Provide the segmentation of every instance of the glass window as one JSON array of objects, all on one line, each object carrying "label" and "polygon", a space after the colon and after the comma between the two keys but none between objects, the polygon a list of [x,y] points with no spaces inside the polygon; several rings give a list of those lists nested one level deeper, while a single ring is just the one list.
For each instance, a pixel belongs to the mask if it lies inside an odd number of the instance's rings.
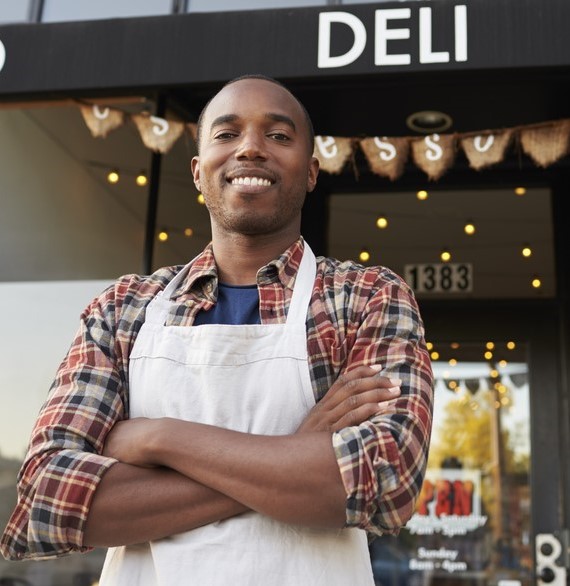
[{"label": "glass window", "polygon": [[[0,371],[2,375],[0,397],[3,407],[0,411],[0,526],[3,530],[16,503],[16,477],[22,461],[35,418],[46,396],[58,365],[65,354],[77,328],[79,315],[90,301],[107,286],[109,281],[0,283],[0,316],[3,325],[0,337]],[[105,552],[97,550],[87,555],[74,555],[48,562],[9,562],[0,557],[0,583],[8,585],[51,586],[95,585],[100,573]]]},{"label": "glass window", "polygon": [[505,343],[495,343],[493,349],[497,361],[484,362],[474,357],[488,351],[484,344],[434,345],[441,358],[433,362],[436,381],[432,441],[427,471],[415,514],[398,537],[381,537],[371,544],[372,567],[378,584],[421,586],[499,584],[503,582],[527,586],[532,583],[532,543],[530,523],[531,504],[529,475],[530,469],[530,426],[528,372],[524,347]]},{"label": "glass window", "polygon": [[138,0],[134,2],[130,0],[97,0],[97,2],[79,2],[75,0],[44,0],[41,21],[46,22],[55,22],[100,19],[122,17],[133,17],[153,15],[170,14],[172,10],[172,0]]},{"label": "glass window", "polygon": [[0,3],[0,24],[19,22],[24,22],[29,21],[31,4],[33,0],[20,0],[17,2],[4,2]]},{"label": "glass window", "polygon": [[[148,168],[150,153],[130,126],[115,129],[105,139],[92,137],[78,107],[50,107],[47,102],[44,107],[22,110],[4,110],[0,112],[0,156],[3,166],[0,182],[2,197],[2,212],[0,216],[0,281],[42,281],[110,278],[140,270],[145,222],[147,189],[135,185],[135,176],[139,170]],[[109,170],[116,167],[122,171],[121,180],[115,184],[107,183],[106,176]]]},{"label": "glass window", "polygon": [[273,0],[269,2],[266,0],[188,0],[187,12],[210,12],[267,9],[286,8],[290,8],[308,6],[320,6],[328,4],[327,0]]}]

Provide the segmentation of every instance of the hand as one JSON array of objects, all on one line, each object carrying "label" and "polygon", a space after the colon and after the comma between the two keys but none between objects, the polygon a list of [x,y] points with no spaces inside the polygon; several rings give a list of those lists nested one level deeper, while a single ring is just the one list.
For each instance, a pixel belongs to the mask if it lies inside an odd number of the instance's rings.
[{"label": "hand", "polygon": [[106,437],[102,455],[114,458],[124,463],[145,467],[153,467],[157,465],[150,460],[150,451],[146,447],[148,440],[153,438],[154,434],[153,427],[158,424],[160,420],[141,417],[117,422]]},{"label": "hand", "polygon": [[379,375],[380,366],[369,367],[363,366],[340,376],[327,393],[311,410],[298,428],[296,433],[319,431],[327,431],[334,432],[346,427],[358,425],[382,411],[382,403],[397,398],[400,394],[400,380]]}]

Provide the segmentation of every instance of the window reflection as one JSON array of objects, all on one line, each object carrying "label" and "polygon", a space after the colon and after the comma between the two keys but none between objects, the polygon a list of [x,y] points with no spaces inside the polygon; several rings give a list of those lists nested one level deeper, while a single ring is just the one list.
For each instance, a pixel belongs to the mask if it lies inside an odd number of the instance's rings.
[{"label": "window reflection", "polygon": [[[0,334],[0,370],[2,374],[1,397],[3,407],[0,411],[0,525],[3,530],[16,504],[16,480],[34,420],[46,396],[56,370],[68,347],[78,326],[80,313],[93,297],[105,288],[109,281],[94,281],[10,283],[0,284],[0,307],[11,309],[2,313],[2,330]],[[33,562],[9,562],[0,557],[0,586],[94,586],[97,582],[104,559],[105,550],[96,550],[91,553],[73,555],[51,561]]]},{"label": "window reflection", "polygon": [[[383,537],[370,544],[376,585],[442,585],[453,584],[480,585],[495,584],[500,580],[511,580],[520,585],[530,584],[532,569],[530,529],[530,450],[528,369],[519,347],[516,356],[499,364],[461,360],[461,350],[454,349],[455,358],[452,362],[434,361],[436,381],[433,432],[428,468],[415,514],[398,538]],[[465,345],[462,350],[468,354],[473,349]]]}]

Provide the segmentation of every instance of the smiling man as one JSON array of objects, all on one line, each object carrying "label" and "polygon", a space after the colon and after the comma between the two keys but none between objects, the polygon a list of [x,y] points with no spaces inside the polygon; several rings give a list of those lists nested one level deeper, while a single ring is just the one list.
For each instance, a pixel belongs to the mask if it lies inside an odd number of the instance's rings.
[{"label": "smiling man", "polygon": [[390,270],[315,256],[300,234],[301,207],[316,184],[319,164],[313,156],[313,129],[304,107],[283,85],[266,77],[248,76],[230,82],[208,103],[198,122],[199,154],[191,161],[195,185],[203,194],[211,217],[212,243],[186,266],[164,268],[149,276],[126,275],[97,297],[83,313],[77,337],[63,362],[35,426],[19,480],[19,502],[1,540],[2,553],[11,559],[44,559],[101,546],[109,548],[100,585],[258,584],[288,586],[303,584],[373,586],[366,538],[385,533],[396,534],[412,514],[425,471],[431,428],[433,380],[418,307],[408,286]]}]

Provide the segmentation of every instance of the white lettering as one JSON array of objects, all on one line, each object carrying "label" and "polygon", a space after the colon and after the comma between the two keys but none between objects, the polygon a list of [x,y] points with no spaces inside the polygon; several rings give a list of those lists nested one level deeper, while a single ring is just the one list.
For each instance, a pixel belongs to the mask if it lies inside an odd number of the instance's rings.
[{"label": "white lettering", "polygon": [[153,129],[153,133],[157,136],[162,136],[167,133],[169,129],[169,125],[168,121],[162,118],[154,116],[151,116],[150,119],[154,124]]},{"label": "white lettering", "polygon": [[4,44],[0,40],[0,72],[3,68],[5,63],[6,57],[6,52]]},{"label": "white lettering", "polygon": [[459,550],[449,550],[445,548],[441,547],[437,550],[433,550],[427,549],[423,547],[418,547],[418,557],[425,559],[446,559],[450,560],[455,561],[459,553]]},{"label": "white lettering", "polygon": [[440,52],[432,52],[432,9],[429,7],[421,7],[419,10],[419,42],[420,54],[419,59],[420,63],[445,63],[449,62],[449,52],[444,51]]},{"label": "white lettering", "polygon": [[433,135],[425,137],[425,143],[427,148],[426,153],[426,158],[431,161],[436,161],[442,158],[443,154],[443,150],[438,143],[441,137],[437,134],[433,134]]},{"label": "white lettering", "polygon": [[467,9],[465,5],[459,5],[455,7],[455,62],[463,62],[467,61]]},{"label": "white lettering", "polygon": [[486,152],[491,148],[494,143],[494,135],[488,135],[486,138],[485,143],[482,143],[484,136],[477,136],[473,139],[473,143],[474,147],[478,152],[482,153]]},{"label": "white lettering", "polygon": [[402,8],[400,9],[384,9],[375,11],[375,65],[409,65],[412,57],[408,54],[388,54],[387,47],[388,40],[410,39],[410,30],[407,28],[389,29],[387,25],[389,20],[409,19],[412,11],[408,8]]},{"label": "white lettering", "polygon": [[[318,40],[318,68],[335,68],[350,65],[362,56],[367,44],[367,34],[365,24],[356,16],[348,12],[334,11],[319,13]],[[402,26],[397,29],[391,21],[396,20],[411,20],[413,8],[375,9],[374,65],[379,66],[394,66],[411,65],[413,56],[409,53],[399,53],[389,52],[389,45],[391,41],[411,39],[411,31],[416,27]],[[427,6],[418,7],[418,33],[417,46],[419,47],[417,59],[420,64],[449,63],[452,59],[450,51],[434,51],[433,46],[434,26],[432,8]],[[454,62],[466,62],[468,58],[468,26],[466,5],[455,5],[454,10]],[[331,30],[334,24],[348,26],[353,35],[352,46],[341,55],[331,55]]]},{"label": "white lettering", "polygon": [[102,120],[108,118],[110,112],[110,108],[106,107],[101,110],[98,105],[93,105],[92,110],[93,114],[97,119]]},{"label": "white lettering", "polygon": [[[325,12],[319,14],[318,53],[318,68],[342,67],[348,65],[358,59],[364,50],[367,38],[365,26],[356,16],[346,12]],[[339,23],[347,25],[351,28],[354,35],[354,39],[352,47],[346,53],[336,56],[330,56],[331,46],[331,23]]]},{"label": "white lettering", "polygon": [[409,570],[420,570],[427,571],[434,570],[434,562],[430,561],[421,561],[413,558],[409,560]]},{"label": "white lettering", "polygon": [[467,570],[467,563],[461,561],[457,562],[446,560],[444,560],[441,565],[442,569],[446,570],[447,572],[452,573],[456,571],[463,571],[463,572]]},{"label": "white lettering", "polygon": [[397,151],[394,145],[386,141],[386,136],[382,140],[378,137],[374,137],[374,142],[379,149],[380,149],[379,156],[382,160],[387,161],[393,160],[397,155]]},{"label": "white lettering", "polygon": [[335,138],[331,136],[324,137],[320,136],[316,136],[315,139],[319,150],[323,157],[328,159],[335,157],[338,153],[338,148],[336,144]]}]

